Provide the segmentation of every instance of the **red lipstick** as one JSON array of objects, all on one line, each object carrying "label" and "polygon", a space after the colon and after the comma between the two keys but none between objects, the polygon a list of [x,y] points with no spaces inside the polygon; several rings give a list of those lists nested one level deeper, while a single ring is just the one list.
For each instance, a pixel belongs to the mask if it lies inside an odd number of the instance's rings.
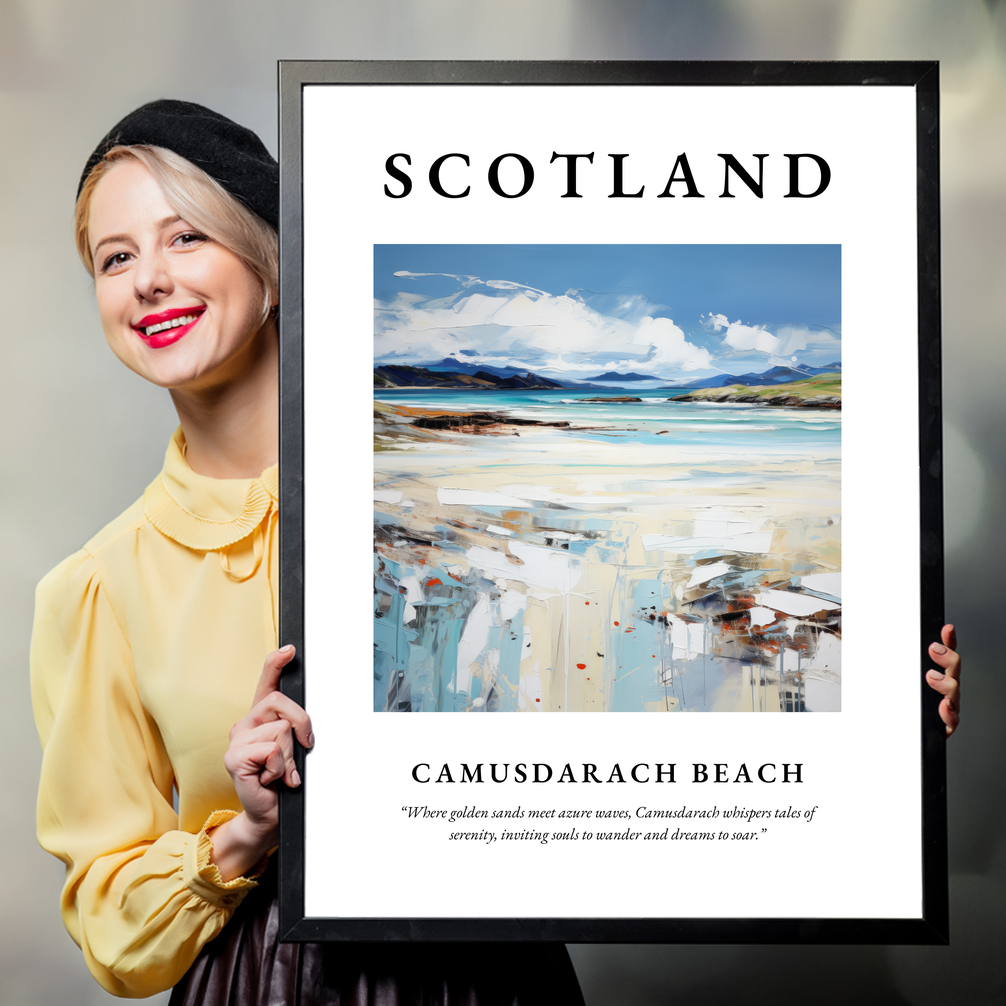
[{"label": "red lipstick", "polygon": [[[204,305],[172,309],[145,316],[132,326],[134,332],[151,348],[161,348],[178,341],[192,329],[206,309]],[[190,319],[182,323],[178,323],[182,319]]]}]

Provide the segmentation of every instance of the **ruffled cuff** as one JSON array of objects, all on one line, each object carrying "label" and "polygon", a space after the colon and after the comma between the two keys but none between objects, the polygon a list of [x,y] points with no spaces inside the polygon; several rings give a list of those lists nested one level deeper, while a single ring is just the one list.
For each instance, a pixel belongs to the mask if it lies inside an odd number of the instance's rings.
[{"label": "ruffled cuff", "polygon": [[239,812],[232,810],[213,811],[194,841],[187,843],[183,857],[183,878],[187,887],[201,898],[220,908],[232,910],[238,906],[249,891],[257,886],[256,878],[262,874],[268,865],[267,855],[247,875],[224,881],[217,866],[211,860],[212,842],[208,834],[210,830],[236,817]]}]

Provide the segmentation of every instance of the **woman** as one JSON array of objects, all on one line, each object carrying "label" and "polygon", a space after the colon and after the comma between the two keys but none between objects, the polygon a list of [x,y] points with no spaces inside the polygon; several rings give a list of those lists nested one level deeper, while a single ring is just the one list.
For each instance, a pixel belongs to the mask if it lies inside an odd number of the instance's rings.
[{"label": "woman", "polygon": [[386,1003],[583,1003],[568,956],[561,944],[501,948],[477,945],[278,945],[271,851],[277,843],[277,785],[300,785],[293,759],[294,737],[307,748],[314,744],[308,714],[276,689],[281,670],[294,655],[291,646],[276,650],[278,388],[277,271],[278,172],[276,164],[254,133],[198,105],[161,100],[140,108],[113,127],[87,163],[77,196],[77,250],[92,275],[106,341],[121,361],[139,375],[169,391],[181,422],[169,445],[163,469],[140,500],[48,575],[39,585],[32,648],[33,703],[44,752],[38,809],[39,839],[67,867],[62,903],[64,921],[99,984],[118,996],[147,996],[176,985],[172,1003]]}]

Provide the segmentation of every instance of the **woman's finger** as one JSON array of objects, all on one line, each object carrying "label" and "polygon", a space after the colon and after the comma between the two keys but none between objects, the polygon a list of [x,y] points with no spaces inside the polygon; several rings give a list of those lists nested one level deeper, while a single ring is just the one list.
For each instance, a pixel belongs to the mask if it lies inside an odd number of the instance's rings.
[{"label": "woman's finger", "polygon": [[306,747],[312,747],[314,743],[311,720],[305,710],[291,698],[278,691],[274,691],[265,696],[240,723],[245,729],[279,719],[289,722],[294,729],[301,744]]},{"label": "woman's finger", "polygon": [[955,626],[951,624],[943,625],[941,632],[941,639],[943,644],[952,650],[957,650],[958,647]]},{"label": "woman's finger", "polygon": [[960,654],[941,643],[932,643],[929,648],[929,656],[947,675],[955,679],[959,678],[961,662]]},{"label": "woman's finger", "polygon": [[960,718],[959,700],[960,690],[959,682],[955,678],[931,668],[926,675],[927,683],[936,691],[944,696],[938,707],[939,714],[945,725],[947,737],[953,733],[959,724]]},{"label": "woman's finger", "polygon": [[951,624],[945,624],[941,631],[941,642],[930,644],[929,651],[930,658],[941,667],[942,671],[932,669],[927,672],[927,683],[944,696],[939,706],[939,714],[945,725],[946,733],[948,737],[955,731],[960,721],[960,687],[961,659],[957,651],[957,639],[955,627]]},{"label": "woman's finger", "polygon": [[280,744],[274,740],[263,740],[239,745],[229,748],[224,757],[224,764],[228,771],[234,778],[248,781],[257,780],[259,785],[266,786],[283,776],[286,764]]},{"label": "woman's finger", "polygon": [[267,695],[277,689],[279,680],[283,669],[295,656],[296,651],[294,645],[287,645],[270,653],[265,660],[259,682],[252,703],[253,708]]},{"label": "woman's finger", "polygon": [[294,788],[300,785],[300,777],[295,763],[292,728],[287,720],[276,719],[251,728],[236,735],[232,740],[232,746],[239,748],[272,742],[278,745],[283,759],[283,770],[281,774],[287,786]]},{"label": "woman's finger", "polygon": [[945,698],[941,702],[939,708],[939,715],[944,723],[947,737],[951,736],[959,724],[960,720],[959,711],[950,705],[949,699]]},{"label": "woman's finger", "polygon": [[281,745],[277,742],[273,742],[269,747],[269,751],[262,764],[262,768],[259,774],[259,781],[263,788],[283,777],[286,764]]},{"label": "woman's finger", "polygon": [[957,701],[961,684],[953,677],[934,669],[930,669],[927,673],[927,683],[935,690],[947,698],[954,710],[958,711]]},{"label": "woman's finger", "polygon": [[248,739],[252,741],[266,740],[273,739],[280,745],[280,750],[283,756],[283,780],[292,790],[301,785],[301,775],[297,770],[297,764],[294,760],[294,734],[289,722],[285,719],[275,719],[268,723],[264,723],[248,732]]}]

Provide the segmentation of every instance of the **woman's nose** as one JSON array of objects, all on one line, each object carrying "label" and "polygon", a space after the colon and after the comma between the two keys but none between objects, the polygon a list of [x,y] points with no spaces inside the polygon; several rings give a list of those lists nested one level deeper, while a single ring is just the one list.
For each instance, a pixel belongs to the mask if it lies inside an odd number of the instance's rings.
[{"label": "woman's nose", "polygon": [[154,301],[173,292],[173,282],[170,275],[169,265],[164,255],[158,249],[139,256],[134,273],[134,287],[137,299],[141,301]]}]

